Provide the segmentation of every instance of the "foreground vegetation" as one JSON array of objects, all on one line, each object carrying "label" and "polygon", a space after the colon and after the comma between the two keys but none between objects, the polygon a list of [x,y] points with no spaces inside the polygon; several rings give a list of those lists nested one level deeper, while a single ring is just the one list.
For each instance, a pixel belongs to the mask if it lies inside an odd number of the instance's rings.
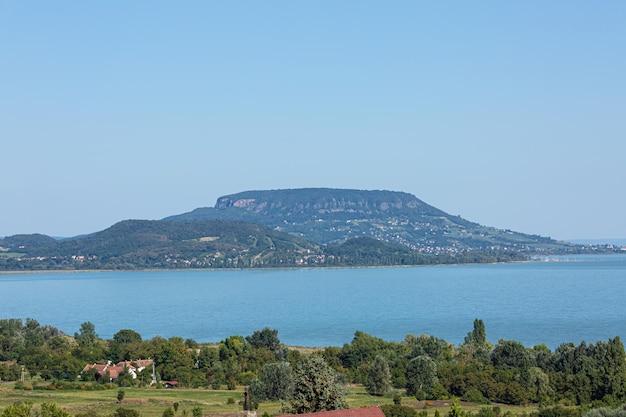
[{"label": "foreground vegetation", "polygon": [[[455,346],[433,336],[409,335],[401,342],[389,342],[358,331],[354,339],[343,346],[307,350],[287,347],[280,342],[277,330],[266,328],[247,336],[230,336],[216,345],[201,345],[192,340],[178,337],[143,340],[140,334],[130,329],[122,329],[110,340],[100,340],[92,323],[84,322],[72,338],[51,326],[40,325],[36,320],[0,319],[0,401],[6,411],[15,401],[32,402],[35,409],[45,403],[53,403],[75,415],[93,414],[108,415],[122,407],[138,410],[144,416],[185,416],[231,414],[246,408],[270,415],[385,404],[388,417],[413,417],[396,403],[433,416],[473,412],[479,417],[536,414],[541,417],[576,417],[590,408],[616,407],[626,401],[626,353],[619,337],[594,343],[564,343],[553,351],[544,345],[526,347],[515,341],[500,340],[495,346],[488,342],[483,321],[477,320],[462,344]],[[86,364],[127,361],[128,365],[141,358],[153,358],[154,366],[132,372],[126,367],[120,375],[84,370]],[[460,410],[454,410],[455,399],[461,400]],[[164,389],[173,382],[178,388]]]},{"label": "foreground vegetation", "polygon": [[[221,416],[234,415],[243,409],[243,387],[239,387],[235,390],[221,390],[184,388],[174,389],[138,388],[124,388],[125,396],[121,402],[117,401],[118,388],[91,391],[83,390],[29,390],[13,389],[13,383],[3,382],[0,386],[0,415],[5,408],[17,402],[32,402],[35,410],[43,403],[55,403],[63,410],[73,415],[83,415],[93,411],[102,416],[108,416],[120,407],[138,411],[142,417],[162,417],[165,409],[177,407],[176,415],[193,417],[193,409],[199,407],[204,416]],[[375,397],[368,394],[363,386],[348,387],[347,402],[351,408],[357,408],[388,404],[393,404],[393,394],[382,397]],[[432,402],[428,401],[418,401],[414,398],[404,397],[401,404],[420,411],[426,411],[429,417],[433,417],[437,409],[443,417],[447,414],[453,401]],[[283,412],[280,401],[262,402],[256,411],[260,417],[264,414],[277,415]],[[508,413],[515,416],[539,411],[537,407],[508,406],[499,405],[501,415]],[[469,403],[461,403],[462,411],[477,414],[483,406]]]}]

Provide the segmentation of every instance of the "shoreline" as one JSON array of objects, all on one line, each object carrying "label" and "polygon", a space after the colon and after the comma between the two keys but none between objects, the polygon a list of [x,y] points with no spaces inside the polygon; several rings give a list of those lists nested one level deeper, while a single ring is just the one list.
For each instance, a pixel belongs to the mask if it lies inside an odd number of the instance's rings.
[{"label": "shoreline", "polygon": [[368,265],[358,266],[354,265],[348,266],[314,266],[292,267],[260,268],[190,268],[186,269],[168,268],[125,269],[98,269],[40,270],[0,270],[0,275],[51,274],[78,273],[102,273],[111,272],[115,273],[150,272],[194,271],[265,271],[274,270],[278,271],[285,270],[336,269],[353,269],[396,268],[407,268],[453,266],[482,265],[515,264],[522,263],[543,262],[539,259],[529,259],[527,260],[505,262],[487,262],[447,263],[433,264],[411,265]]}]

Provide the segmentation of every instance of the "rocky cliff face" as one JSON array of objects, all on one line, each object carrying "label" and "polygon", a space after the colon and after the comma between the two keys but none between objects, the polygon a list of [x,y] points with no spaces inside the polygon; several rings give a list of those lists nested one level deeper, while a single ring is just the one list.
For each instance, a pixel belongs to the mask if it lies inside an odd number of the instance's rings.
[{"label": "rocky cliff face", "polygon": [[445,215],[445,213],[427,204],[410,194],[400,192],[380,191],[342,190],[334,189],[314,188],[312,189],[276,190],[264,191],[251,191],[220,197],[217,201],[214,209],[221,210],[234,207],[261,214],[269,214],[278,212],[302,215],[306,213],[317,215],[332,213],[352,213],[370,216],[375,215],[387,215],[392,212],[397,213],[403,212],[409,216],[417,211],[421,214],[437,215]]}]

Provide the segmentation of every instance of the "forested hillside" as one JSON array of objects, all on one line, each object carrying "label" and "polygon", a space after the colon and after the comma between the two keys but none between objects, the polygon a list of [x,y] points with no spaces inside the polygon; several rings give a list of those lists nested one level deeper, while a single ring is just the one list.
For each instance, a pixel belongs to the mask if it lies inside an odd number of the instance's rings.
[{"label": "forested hillside", "polygon": [[60,241],[40,235],[19,235],[0,241],[0,247],[5,247],[5,252],[0,254],[0,270],[14,271],[27,270],[85,270],[116,269],[131,270],[135,269],[244,268],[298,267],[309,266],[377,266],[501,262],[526,259],[522,253],[511,251],[481,251],[455,254],[423,254],[402,245],[379,241],[369,238],[355,238],[334,246],[325,246],[261,225],[237,221],[216,220],[212,221],[184,222],[129,220],[117,224],[105,230],[88,236]]},{"label": "forested hillside", "polygon": [[[280,232],[261,225],[234,221],[214,221],[187,223],[161,221],[129,220],[118,223],[107,229],[81,238],[59,241],[52,239],[45,240],[47,245],[30,245],[27,236],[5,239],[0,244],[8,246],[8,252],[0,260],[0,268],[9,269],[112,269],[242,267],[266,266],[282,264],[293,265],[304,256],[320,254],[319,246],[299,237]],[[10,252],[16,256],[7,256]]]}]

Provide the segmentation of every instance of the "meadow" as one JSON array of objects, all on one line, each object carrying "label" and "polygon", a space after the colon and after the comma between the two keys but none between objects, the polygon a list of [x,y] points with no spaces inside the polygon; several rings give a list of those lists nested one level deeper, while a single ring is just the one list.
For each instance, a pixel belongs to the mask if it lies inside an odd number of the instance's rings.
[{"label": "meadow", "polygon": [[[243,410],[243,387],[239,387],[235,390],[215,390],[203,388],[185,388],[167,389],[145,388],[124,388],[125,395],[120,404],[117,400],[118,387],[114,386],[110,389],[93,391],[85,390],[32,390],[14,389],[14,382],[0,382],[0,412],[14,402],[31,401],[36,409],[43,402],[54,402],[62,409],[73,415],[84,413],[92,410],[103,416],[111,414],[119,407],[136,409],[142,417],[161,417],[164,410],[178,402],[176,416],[191,417],[193,408],[200,407],[204,416],[236,416],[238,412]],[[347,398],[350,408],[366,407],[393,403],[393,392],[383,397],[369,396],[362,385],[349,385]],[[443,417],[449,412],[451,401],[418,401],[414,398],[402,397],[402,404],[415,408],[419,411],[427,410],[429,417],[433,416],[437,408]],[[283,414],[280,402],[261,402],[256,415],[261,416],[265,413],[272,415]],[[534,406],[518,406],[498,405],[503,413],[509,411],[515,416],[528,414],[538,409]],[[475,415],[482,406],[469,403],[461,403],[462,409],[467,412],[472,411]]]}]

